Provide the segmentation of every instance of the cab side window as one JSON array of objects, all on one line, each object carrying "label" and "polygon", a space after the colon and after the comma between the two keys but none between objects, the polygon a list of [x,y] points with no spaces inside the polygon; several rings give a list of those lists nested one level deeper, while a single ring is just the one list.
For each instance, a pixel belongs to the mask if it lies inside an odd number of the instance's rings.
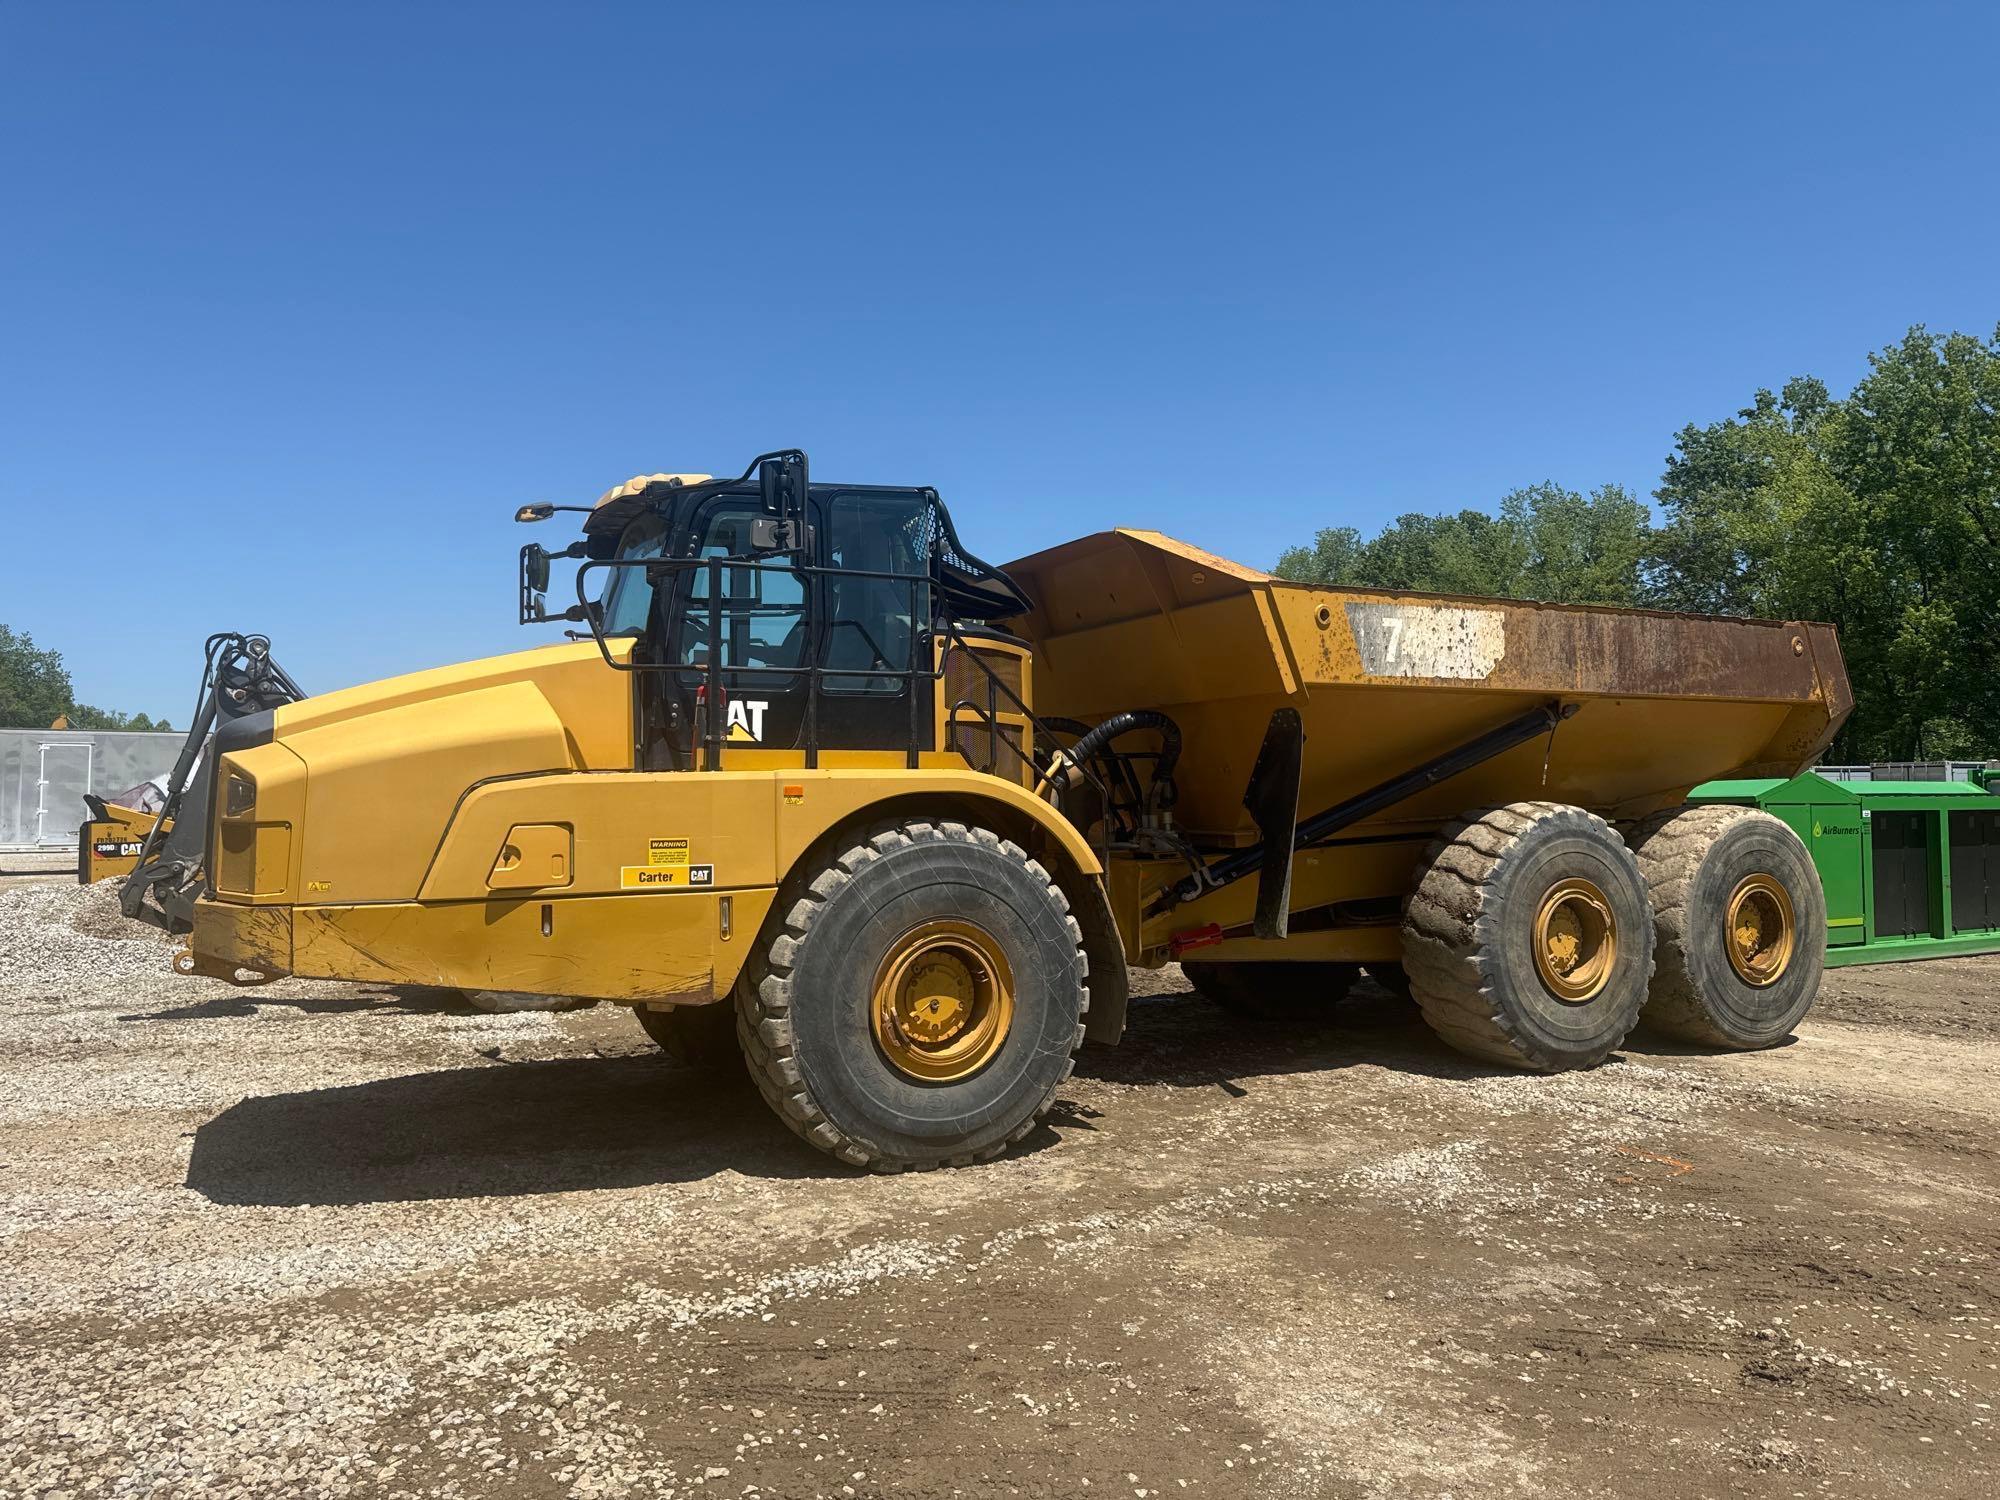
[{"label": "cab side window", "polygon": [[928,624],[928,557],[917,548],[927,500],[911,495],[836,494],[827,507],[828,555],[835,570],[852,570],[852,577],[837,571],[829,577],[824,663],[830,670],[822,682],[829,694],[901,694],[907,687],[901,672],[926,663],[911,660],[918,632]]}]

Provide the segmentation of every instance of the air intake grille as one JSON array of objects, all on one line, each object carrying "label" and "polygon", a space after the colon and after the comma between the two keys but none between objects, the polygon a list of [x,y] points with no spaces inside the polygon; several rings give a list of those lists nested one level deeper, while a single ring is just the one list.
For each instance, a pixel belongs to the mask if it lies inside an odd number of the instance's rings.
[{"label": "air intake grille", "polygon": [[[987,676],[978,663],[965,659],[969,654],[977,655],[1004,688],[1018,699],[1022,697],[1022,659],[1011,653],[973,650],[969,653],[963,648],[952,647],[945,658],[943,680],[947,706],[966,700],[985,709],[989,687]],[[1019,712],[1014,703],[1004,692],[998,694],[998,709],[1002,712]]]}]

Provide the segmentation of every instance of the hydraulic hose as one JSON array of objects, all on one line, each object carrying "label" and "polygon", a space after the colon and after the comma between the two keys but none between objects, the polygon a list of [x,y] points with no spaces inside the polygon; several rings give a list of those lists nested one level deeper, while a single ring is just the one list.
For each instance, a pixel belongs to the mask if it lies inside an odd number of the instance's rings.
[{"label": "hydraulic hose", "polygon": [[1182,746],[1181,729],[1169,715],[1153,710],[1132,710],[1115,714],[1084,734],[1071,746],[1059,753],[1064,763],[1056,772],[1054,779],[1061,785],[1068,786],[1072,766],[1085,764],[1114,740],[1135,730],[1152,730],[1161,734],[1162,748],[1153,769],[1153,784],[1160,807],[1171,806],[1175,796],[1173,774]]}]

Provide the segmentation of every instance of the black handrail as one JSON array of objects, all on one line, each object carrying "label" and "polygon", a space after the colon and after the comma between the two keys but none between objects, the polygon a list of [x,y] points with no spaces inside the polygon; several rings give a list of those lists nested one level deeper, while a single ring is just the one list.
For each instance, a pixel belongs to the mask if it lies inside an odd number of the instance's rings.
[{"label": "black handrail", "polygon": [[[818,705],[825,678],[892,677],[902,681],[910,699],[910,731],[905,764],[914,769],[929,739],[914,689],[918,681],[941,682],[954,647],[988,678],[989,729],[996,737],[1000,695],[1020,713],[1036,736],[1054,737],[949,618],[933,619],[930,606],[936,584],[926,575],[808,564],[735,555],[705,558],[636,558],[587,560],[576,572],[577,597],[604,662],[615,670],[634,672],[691,672],[700,674],[699,699],[706,707],[701,728],[702,770],[720,770],[725,729],[724,688],[717,674],[785,679],[807,678],[808,692],[802,734],[808,770],[818,766]],[[822,578],[877,579],[906,587],[912,625],[907,666],[830,667],[820,660],[822,632],[807,630],[808,661],[788,666],[729,665],[722,662],[723,572],[726,568],[778,571],[806,580],[809,622],[821,617]],[[584,580],[593,569],[646,568],[657,587],[676,573],[699,567],[708,571],[705,663],[620,660],[610,652],[601,611],[589,607]],[[919,647],[942,638],[946,645],[933,665],[919,665]],[[936,748],[956,748],[949,742],[958,703],[947,717],[947,744]],[[1102,794],[1105,788],[1086,767],[1077,769]],[[929,634],[913,628],[917,620],[930,620]],[[986,770],[988,775],[998,753],[990,748]]]}]

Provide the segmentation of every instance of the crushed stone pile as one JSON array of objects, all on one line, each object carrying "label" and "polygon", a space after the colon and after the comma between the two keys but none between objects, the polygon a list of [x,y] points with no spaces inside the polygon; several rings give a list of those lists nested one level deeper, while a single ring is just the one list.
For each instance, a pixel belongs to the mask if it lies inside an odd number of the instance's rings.
[{"label": "crushed stone pile", "polygon": [[85,886],[57,880],[0,892],[0,988],[44,990],[74,986],[97,987],[131,980],[149,980],[172,973],[171,960],[178,944],[169,935],[124,917],[118,906],[118,884],[114,881]]}]

